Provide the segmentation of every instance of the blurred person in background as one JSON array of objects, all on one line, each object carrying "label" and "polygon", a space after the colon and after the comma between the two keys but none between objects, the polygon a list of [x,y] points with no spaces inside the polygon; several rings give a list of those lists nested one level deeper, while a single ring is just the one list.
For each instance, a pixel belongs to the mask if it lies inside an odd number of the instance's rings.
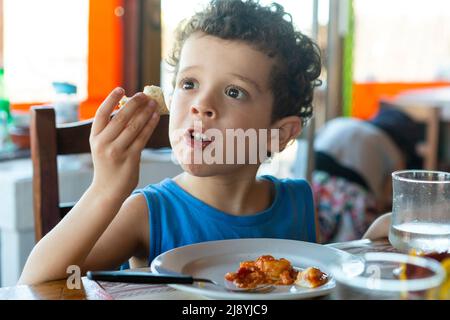
[{"label": "blurred person in background", "polygon": [[367,121],[354,118],[342,117],[336,118],[328,122],[318,132],[314,142],[315,160],[315,167],[312,178],[312,185],[319,222],[320,230],[320,242],[325,243],[347,241],[360,239],[374,220],[382,214],[390,211],[392,203],[392,186],[391,173],[398,170],[417,168],[421,168],[422,162],[415,149],[420,141],[422,128],[405,113],[388,105],[382,105],[377,115],[372,119]]}]

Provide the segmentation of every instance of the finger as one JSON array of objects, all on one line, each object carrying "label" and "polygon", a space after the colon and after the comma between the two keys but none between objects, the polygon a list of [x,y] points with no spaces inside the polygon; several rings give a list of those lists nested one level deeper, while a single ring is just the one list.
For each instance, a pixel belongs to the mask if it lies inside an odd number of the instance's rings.
[{"label": "finger", "polygon": [[[108,125],[103,129],[102,136],[105,141],[112,141],[118,137],[132,119],[137,116],[150,104],[149,99],[145,94],[141,93],[137,93],[120,109],[110,121]],[[154,102],[151,103],[154,104]]]},{"label": "finger", "polygon": [[151,118],[154,113],[155,113],[156,107],[155,105],[151,106],[148,106],[139,111],[127,124],[125,128],[115,140],[114,143],[118,148],[123,149],[127,149],[131,145],[141,132]]},{"label": "finger", "polygon": [[129,148],[138,152],[141,152],[144,148],[158,124],[159,122],[160,116],[156,111],[149,120],[145,126]]},{"label": "finger", "polygon": [[119,87],[114,89],[102,103],[96,112],[92,126],[91,134],[96,135],[98,134],[106,127],[110,120],[111,113],[117,105],[120,100],[124,94],[124,89]]}]

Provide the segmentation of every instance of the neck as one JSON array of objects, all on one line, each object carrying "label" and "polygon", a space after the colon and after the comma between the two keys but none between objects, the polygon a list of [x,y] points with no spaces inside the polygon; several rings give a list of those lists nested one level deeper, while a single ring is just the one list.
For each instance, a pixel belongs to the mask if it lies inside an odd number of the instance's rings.
[{"label": "neck", "polygon": [[271,190],[272,189],[271,182],[256,179],[256,174],[257,170],[239,170],[231,174],[206,177],[199,177],[193,176],[185,172],[174,178],[174,181],[182,188],[198,199],[217,209],[231,214],[240,216],[249,215],[265,210],[270,206],[272,201]]}]

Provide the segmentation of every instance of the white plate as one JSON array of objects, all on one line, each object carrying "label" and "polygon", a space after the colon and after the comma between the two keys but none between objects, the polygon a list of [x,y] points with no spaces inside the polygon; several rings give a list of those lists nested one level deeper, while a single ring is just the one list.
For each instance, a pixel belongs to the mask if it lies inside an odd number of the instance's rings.
[{"label": "white plate", "polygon": [[335,286],[335,281],[330,272],[332,265],[341,261],[351,259],[359,260],[359,258],[340,250],[322,245],[300,241],[277,239],[234,239],[199,243],[181,247],[165,252],[154,259],[151,265],[151,271],[157,273],[180,273],[199,278],[205,278],[213,280],[221,284],[224,283],[224,275],[228,272],[233,272],[237,270],[241,261],[248,260],[253,260],[262,255],[271,255],[278,259],[284,258],[290,261],[294,267],[303,268],[314,266],[331,275],[328,283],[318,288],[310,289],[297,286],[276,286],[275,290],[265,293],[232,292],[220,287],[208,284],[180,285],[169,285],[176,289],[214,299],[300,299],[316,297],[330,293]]}]

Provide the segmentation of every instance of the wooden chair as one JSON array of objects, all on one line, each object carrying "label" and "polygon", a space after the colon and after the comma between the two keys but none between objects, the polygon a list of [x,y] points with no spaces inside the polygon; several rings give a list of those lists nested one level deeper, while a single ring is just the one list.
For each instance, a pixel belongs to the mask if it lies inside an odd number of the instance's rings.
[{"label": "wooden chair", "polygon": [[[33,168],[33,204],[35,224],[35,238],[37,242],[55,226],[76,203],[59,203],[59,197],[58,178],[57,155],[61,155],[90,153],[89,137],[93,119],[85,121],[72,123],[56,126],[54,109],[50,107],[34,107],[31,111],[30,136],[31,144],[31,152]],[[159,123],[152,136],[147,143],[146,148],[157,148],[170,147],[168,132],[169,115],[165,115],[160,118]]]},{"label": "wooden chair", "polygon": [[398,108],[407,113],[414,120],[425,125],[425,139],[417,148],[418,153],[423,157],[423,169],[428,170],[438,170],[438,159],[439,137],[440,109],[441,108],[427,105],[417,105],[399,104]]}]

